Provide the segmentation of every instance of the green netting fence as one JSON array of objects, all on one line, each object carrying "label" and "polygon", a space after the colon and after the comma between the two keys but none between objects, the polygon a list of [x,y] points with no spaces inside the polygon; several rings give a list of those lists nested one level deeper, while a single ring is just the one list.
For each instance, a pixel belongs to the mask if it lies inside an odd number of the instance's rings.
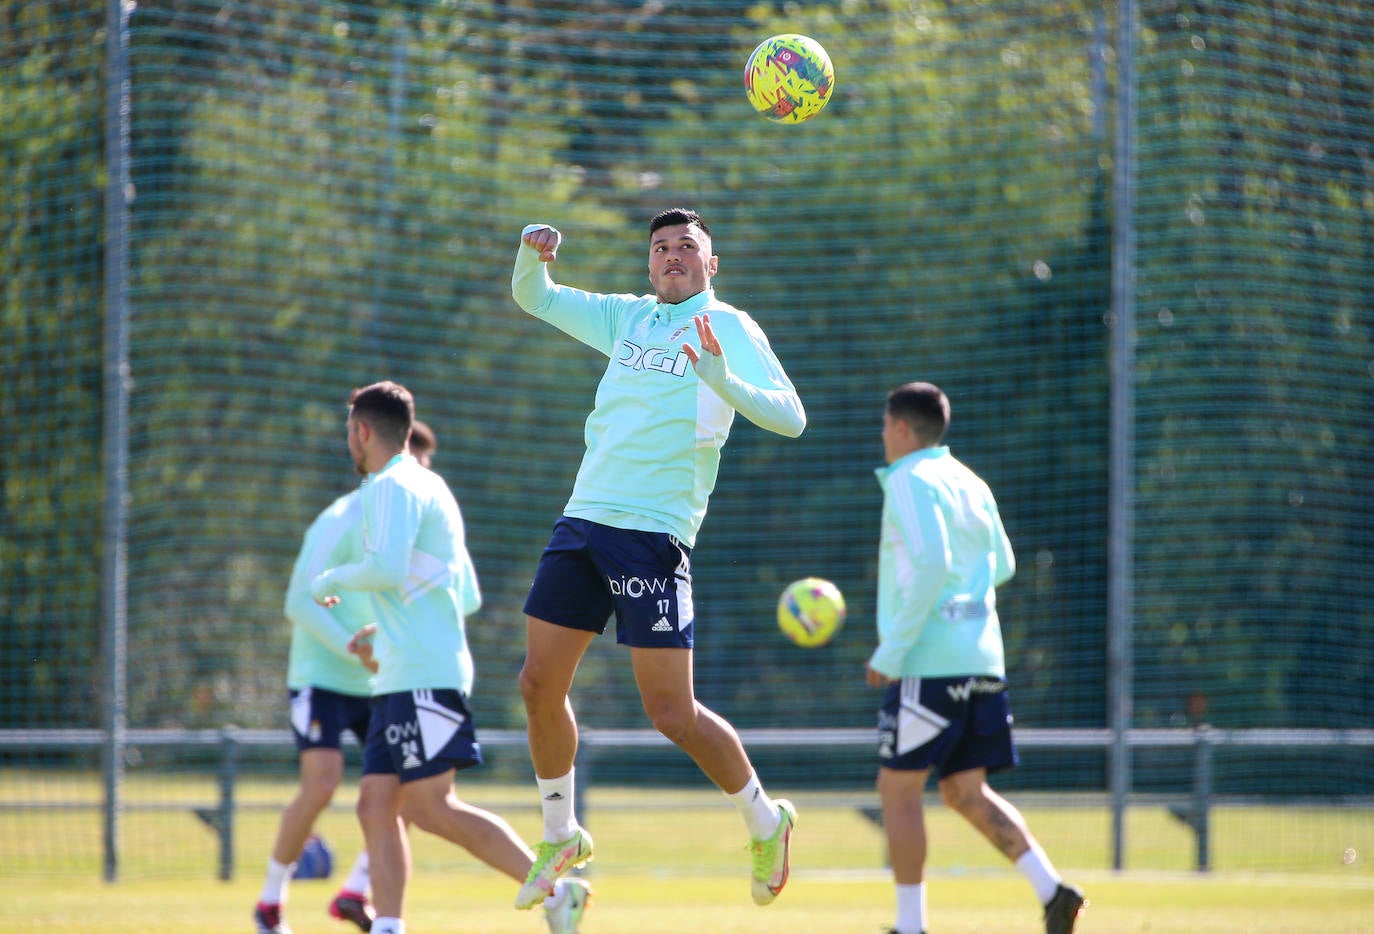
[{"label": "green netting fence", "polygon": [[[810,413],[807,433],[791,442],[737,421],[696,553],[699,697],[744,729],[870,729],[877,699],[862,678],[873,640],[881,407],[888,388],[914,378],[938,382],[953,398],[951,444],[996,490],[1021,568],[1001,596],[1017,724],[1030,729],[1367,730],[1374,721],[1374,424],[1369,401],[1374,384],[1374,8],[1361,0],[1187,2],[1140,0],[1127,46],[1114,2],[639,2],[113,3],[0,1],[0,281],[0,622],[0,729],[104,730],[110,723],[111,644],[128,667],[123,719],[132,730],[284,729],[285,585],[305,525],[354,482],[341,428],[349,389],[385,377],[409,385],[440,441],[435,465],[459,495],[487,602],[471,623],[480,729],[521,731],[522,596],[579,464],[583,424],[604,360],[519,311],[508,293],[520,228],[544,220],[565,232],[557,278],[597,291],[646,292],[646,220],[660,208],[687,204],[708,218],[722,262],[716,290],[762,323]],[[1327,745],[1218,746],[1209,766],[1213,791],[1236,800],[1328,803],[1366,821],[1374,780],[1370,749],[1340,732]],[[836,62],[836,96],[822,115],[801,127],[774,126],[749,110],[740,79],[749,50],[777,31],[814,35]],[[45,775],[98,776],[100,745],[65,749],[15,739],[0,748],[0,825],[43,814]],[[786,582],[812,573],[833,579],[849,597],[850,624],[829,648],[797,651],[774,631],[773,604]],[[868,791],[875,763],[866,747],[823,754],[804,745],[759,749],[759,771],[775,786]],[[585,726],[646,728],[624,652],[604,638],[585,661],[574,698]],[[1098,795],[1112,789],[1111,756],[1092,745],[1030,749],[1003,789]],[[1144,745],[1128,761],[1132,794],[1190,795],[1196,786],[1195,748]],[[638,748],[597,758],[601,779],[700,786],[694,767],[676,751]],[[128,778],[217,775],[218,748],[131,743],[122,766]],[[290,777],[291,748],[239,750],[239,770]],[[529,760],[515,747],[493,754],[492,780],[527,781]],[[110,353],[121,336],[128,390],[123,421]],[[61,864],[66,830],[39,831]],[[1121,236],[1130,236],[1129,267],[1112,269]],[[125,614],[127,638],[110,640],[113,613]],[[111,591],[117,555],[128,583]]]}]

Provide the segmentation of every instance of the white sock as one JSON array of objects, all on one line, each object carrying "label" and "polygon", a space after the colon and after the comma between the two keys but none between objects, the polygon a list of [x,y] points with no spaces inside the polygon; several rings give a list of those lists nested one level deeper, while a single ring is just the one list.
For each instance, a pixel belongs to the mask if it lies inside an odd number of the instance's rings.
[{"label": "white sock", "polygon": [[897,915],[895,929],[898,934],[924,934],[926,923],[926,908],[927,904],[925,882],[917,884],[896,884]]},{"label": "white sock", "polygon": [[283,904],[286,900],[286,891],[296,864],[281,864],[273,858],[269,857],[265,882],[259,900],[264,904]]},{"label": "white sock", "polygon": [[404,921],[398,918],[390,917],[377,917],[373,922],[371,928],[372,934],[405,934],[405,925]]},{"label": "white sock", "polygon": [[343,885],[341,890],[360,895],[366,895],[370,884],[369,858],[367,851],[363,850],[359,853],[355,862]]},{"label": "white sock", "polygon": [[544,824],[544,841],[554,843],[558,843],[570,838],[577,829],[577,825],[574,815],[574,767],[565,775],[557,778],[549,779],[537,778]]},{"label": "white sock", "polygon": [[1047,904],[1053,897],[1062,879],[1039,844],[1032,839],[1028,851],[1015,861],[1015,866],[1029,881],[1042,905]]},{"label": "white sock", "polygon": [[749,780],[741,790],[728,795],[745,821],[751,837],[755,839],[768,839],[776,831],[781,819],[777,806],[764,791],[755,772],[751,772]]}]

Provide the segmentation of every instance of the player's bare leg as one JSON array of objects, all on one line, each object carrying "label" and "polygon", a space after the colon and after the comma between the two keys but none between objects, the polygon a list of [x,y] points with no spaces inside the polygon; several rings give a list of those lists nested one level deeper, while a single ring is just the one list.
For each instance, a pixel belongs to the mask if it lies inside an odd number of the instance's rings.
[{"label": "player's bare leg", "polygon": [[790,841],[796,821],[796,809],[786,800],[772,801],[763,791],[736,731],[727,721],[694,699],[692,650],[683,648],[631,648],[634,673],[644,709],[656,729],[689,755],[705,774],[734,801],[750,828],[753,863],[751,874],[751,893],[757,905],[769,904],[786,884],[790,869]]},{"label": "player's bare leg", "polygon": [[[524,882],[534,863],[534,855],[510,825],[500,816],[457,799],[453,789],[452,771],[402,785],[403,814],[418,827],[461,847],[491,867],[517,881]],[[576,931],[585,912],[591,893],[591,886],[582,879],[555,879],[555,897],[545,899],[544,906],[550,931],[559,934]]]},{"label": "player's bare leg", "polygon": [[985,769],[973,769],[948,775],[938,783],[945,803],[959,813],[1005,855],[1030,882],[1044,908],[1047,931],[1063,934],[1072,931],[1076,917],[1087,902],[1080,890],[1064,883],[1033,835],[1019,810],[987,786]]},{"label": "player's bare leg", "polygon": [[1017,809],[988,786],[985,769],[972,769],[947,776],[938,783],[945,804],[962,816],[1013,863],[1030,849],[1030,832],[1023,817]]},{"label": "player's bare leg", "polygon": [[535,847],[534,857],[515,900],[515,907],[526,910],[556,894],[559,878],[592,858],[593,840],[577,823],[573,811],[573,772],[578,743],[576,719],[568,695],[579,664],[596,634],[560,626],[527,615],[526,619],[527,655],[518,680],[527,715],[527,731],[530,754],[541,789],[541,806],[544,822],[544,837]]},{"label": "player's bare leg", "polygon": [[329,804],[342,779],[344,760],[342,753],[338,749],[318,748],[304,750],[299,756],[300,780],[297,794],[283,811],[272,855],[279,863],[288,864],[298,859],[318,817]]},{"label": "player's bare leg", "polygon": [[924,868],[927,856],[927,840],[922,796],[930,770],[913,771],[879,768],[877,785],[897,899],[897,921],[893,930],[899,934],[919,934],[926,929],[926,902],[924,886]]},{"label": "player's bare leg", "polygon": [[300,780],[296,795],[282,812],[265,883],[254,913],[259,930],[287,930],[282,919],[286,889],[290,881],[291,865],[299,858],[319,815],[329,804],[342,779],[344,758],[338,749],[316,748],[302,751],[299,757]]},{"label": "player's bare leg", "polygon": [[575,717],[568,697],[580,660],[595,637],[593,633],[567,628],[526,616],[526,657],[518,680],[526,711],[530,754],[536,774],[542,778],[552,778],[566,774],[573,766],[577,751],[578,737]]},{"label": "player's bare leg", "polygon": [[688,754],[711,780],[726,793],[732,793],[744,787],[754,771],[737,733],[728,722],[695,700],[694,694],[692,650],[683,648],[634,648],[630,649],[634,672],[644,709],[654,727]]},{"label": "player's bare leg", "polygon": [[877,784],[888,848],[889,859],[895,882],[899,885],[916,885],[924,882],[924,867],[927,856],[927,842],[923,804],[923,792],[930,770],[914,771],[879,768]]},{"label": "player's bare leg", "polygon": [[398,777],[388,774],[367,774],[361,780],[356,809],[368,849],[374,905],[379,918],[401,918],[405,888],[410,876],[411,854],[403,821],[400,817],[401,787]]},{"label": "player's bare leg", "polygon": [[458,800],[453,789],[453,772],[449,771],[404,784],[402,790],[404,812],[419,828],[461,847],[491,867],[518,881],[523,881],[532,861],[532,853],[510,825],[498,815]]}]

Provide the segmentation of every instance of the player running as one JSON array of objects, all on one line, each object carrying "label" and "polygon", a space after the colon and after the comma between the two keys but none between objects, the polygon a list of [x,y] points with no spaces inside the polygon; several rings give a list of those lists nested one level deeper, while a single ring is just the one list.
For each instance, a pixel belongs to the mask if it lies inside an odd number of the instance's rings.
[{"label": "player running", "polygon": [[[344,774],[342,735],[351,731],[361,744],[365,739],[371,710],[372,675],[347,648],[355,632],[373,621],[370,602],[365,595],[352,595],[330,610],[316,604],[308,587],[317,574],[329,567],[350,562],[362,556],[360,490],[355,489],[338,498],[313,521],[305,534],[287,589],[284,611],[292,626],[287,677],[290,700],[290,720],[299,755],[300,782],[296,795],[283,810],[254,917],[257,934],[290,934],[284,918],[288,887],[317,819],[332,800]],[[366,849],[359,853],[342,886],[327,906],[330,915],[370,932],[375,913],[368,899],[370,880]],[[408,447],[420,466],[429,467],[437,444],[433,431],[417,418],[412,426]]]},{"label": "player running", "polygon": [[[376,915],[371,934],[404,934],[402,907],[411,869],[408,836],[400,816],[457,845],[515,880],[527,876],[534,856],[508,823],[497,815],[458,800],[453,790],[454,772],[482,762],[469,701],[475,674],[466,635],[465,617],[479,609],[481,598],[459,507],[443,478],[419,464],[406,445],[414,416],[414,400],[407,389],[390,381],[355,389],[349,401],[348,446],[357,470],[367,478],[360,495],[363,553],[357,560],[324,570],[311,581],[311,595],[322,607],[338,606],[341,594],[367,594],[377,621],[357,633],[348,646],[376,676],[357,809],[368,851]],[[553,934],[576,934],[591,890],[585,880],[563,880],[546,903],[546,919]]]}]

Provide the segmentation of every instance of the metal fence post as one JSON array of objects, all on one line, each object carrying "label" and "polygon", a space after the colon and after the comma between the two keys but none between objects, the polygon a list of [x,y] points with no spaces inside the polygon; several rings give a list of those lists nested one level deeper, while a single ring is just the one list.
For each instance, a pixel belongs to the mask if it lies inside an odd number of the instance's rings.
[{"label": "metal fence post", "polygon": [[1213,793],[1214,731],[1208,724],[1202,723],[1197,727],[1196,734],[1194,777],[1193,824],[1196,842],[1196,871],[1207,872],[1210,868],[1209,837],[1209,818],[1210,804]]},{"label": "metal fence post", "polygon": [[127,631],[128,627],[127,558],[130,364],[128,346],[128,241],[132,192],[129,169],[131,86],[128,55],[129,16],[135,5],[127,0],[109,0],[106,5],[105,154],[104,309],[102,367],[103,402],[102,437],[103,501],[101,539],[101,625],[105,680],[102,693],[105,731],[104,766],[105,805],[103,823],[104,881],[115,882],[119,873],[119,833],[125,764],[127,720]]},{"label": "metal fence post", "polygon": [[233,876],[233,862],[234,858],[233,841],[234,801],[238,751],[237,727],[227,726],[221,730],[222,754],[219,780],[220,796],[217,825],[220,841],[219,878],[223,881],[231,881]]},{"label": "metal fence post", "polygon": [[1126,839],[1126,811],[1133,782],[1132,753],[1128,737],[1133,725],[1133,643],[1135,495],[1136,491],[1135,420],[1135,181],[1137,97],[1135,52],[1136,36],[1136,0],[1119,0],[1117,7],[1117,88],[1113,155],[1111,263],[1111,333],[1109,466],[1108,489],[1108,643],[1109,723],[1113,736],[1108,761],[1108,777],[1111,794],[1113,869],[1125,869]]}]

